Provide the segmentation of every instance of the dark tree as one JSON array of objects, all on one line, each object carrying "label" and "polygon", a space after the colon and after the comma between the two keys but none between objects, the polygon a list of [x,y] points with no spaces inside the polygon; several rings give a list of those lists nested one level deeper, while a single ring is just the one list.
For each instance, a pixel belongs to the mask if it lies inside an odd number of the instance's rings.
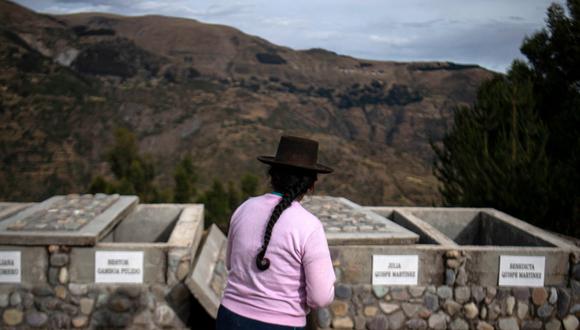
[{"label": "dark tree", "polygon": [[433,146],[437,156],[434,173],[442,183],[441,192],[448,205],[490,206],[499,208],[545,228],[580,237],[580,84],[580,0],[567,0],[567,9],[557,4],[550,5],[547,14],[547,27],[524,40],[521,50],[527,59],[527,63],[514,61],[506,77],[497,77],[480,87],[476,104],[471,109],[463,108],[456,111],[454,127],[444,138],[442,147]]},{"label": "dark tree", "polygon": [[179,203],[188,203],[192,202],[196,194],[195,185],[198,179],[191,155],[187,154],[178,164],[175,169],[174,174],[174,181],[175,185],[174,190],[174,202]]}]

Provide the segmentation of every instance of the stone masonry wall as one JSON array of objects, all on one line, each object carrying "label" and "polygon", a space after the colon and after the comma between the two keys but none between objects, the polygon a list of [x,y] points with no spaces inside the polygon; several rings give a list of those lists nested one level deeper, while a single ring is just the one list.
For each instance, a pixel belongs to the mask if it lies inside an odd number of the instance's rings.
[{"label": "stone masonry wall", "polygon": [[29,285],[0,285],[0,329],[23,329],[38,328],[61,329],[79,328],[102,329],[122,328],[133,329],[183,329],[185,326],[172,307],[180,303],[189,292],[183,284],[177,283],[171,287],[163,284],[141,285],[114,285],[70,283],[68,270],[70,249],[66,246],[50,245],[48,249],[50,260],[48,270],[48,283]]},{"label": "stone masonry wall", "polygon": [[340,262],[335,261],[338,282],[335,286],[335,300],[329,307],[316,310],[314,317],[315,327],[319,329],[365,329],[372,330],[395,329],[441,329],[462,330],[473,329],[484,330],[491,329],[510,330],[523,329],[572,330],[579,329],[580,307],[580,258],[572,253],[570,261],[570,284],[559,287],[543,287],[539,288],[480,286],[472,284],[465,269],[469,256],[459,251],[447,251],[444,261],[446,266],[443,285],[417,286],[373,286],[369,284],[349,284],[340,281]]}]

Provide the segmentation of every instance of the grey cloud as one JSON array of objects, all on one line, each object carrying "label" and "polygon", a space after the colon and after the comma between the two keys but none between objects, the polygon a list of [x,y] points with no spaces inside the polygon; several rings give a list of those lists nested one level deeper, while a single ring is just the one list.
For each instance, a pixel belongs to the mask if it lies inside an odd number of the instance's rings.
[{"label": "grey cloud", "polygon": [[158,14],[191,18],[210,23],[216,23],[233,26],[247,33],[259,36],[277,44],[298,49],[315,48],[325,48],[342,54],[369,59],[406,61],[423,60],[443,60],[479,64],[495,70],[503,71],[519,53],[519,47],[524,37],[543,27],[546,9],[552,0],[474,0],[467,2],[456,0],[439,0],[435,1],[415,0],[400,1],[372,0],[359,1],[351,0],[278,0],[274,1],[260,0],[176,0],[164,2],[149,0],[122,1],[118,0],[15,0],[24,5],[43,12],[74,12],[82,10],[98,10],[128,15]]}]

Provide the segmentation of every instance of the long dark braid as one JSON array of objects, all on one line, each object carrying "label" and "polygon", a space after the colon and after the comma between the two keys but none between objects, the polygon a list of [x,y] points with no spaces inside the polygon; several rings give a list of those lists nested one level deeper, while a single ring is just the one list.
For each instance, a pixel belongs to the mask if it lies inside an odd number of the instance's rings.
[{"label": "long dark braid", "polygon": [[270,262],[268,258],[265,258],[265,254],[270,241],[273,228],[283,211],[289,207],[294,200],[307,192],[313,185],[317,178],[317,173],[310,171],[306,171],[287,167],[271,166],[268,172],[271,178],[271,183],[272,187],[275,191],[283,194],[282,198],[278,204],[274,207],[264,233],[263,244],[256,258],[256,264],[258,269],[263,271],[269,268]]}]

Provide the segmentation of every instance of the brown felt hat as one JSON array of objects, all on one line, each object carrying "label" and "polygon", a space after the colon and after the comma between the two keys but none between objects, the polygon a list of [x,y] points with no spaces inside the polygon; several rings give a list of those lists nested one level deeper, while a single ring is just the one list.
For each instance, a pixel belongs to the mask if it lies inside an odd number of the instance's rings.
[{"label": "brown felt hat", "polygon": [[294,167],[302,169],[314,171],[320,173],[330,173],[334,170],[331,168],[317,163],[318,153],[318,142],[313,140],[292,136],[281,136],[275,157],[267,156],[258,156],[257,159],[262,162],[267,164]]}]

